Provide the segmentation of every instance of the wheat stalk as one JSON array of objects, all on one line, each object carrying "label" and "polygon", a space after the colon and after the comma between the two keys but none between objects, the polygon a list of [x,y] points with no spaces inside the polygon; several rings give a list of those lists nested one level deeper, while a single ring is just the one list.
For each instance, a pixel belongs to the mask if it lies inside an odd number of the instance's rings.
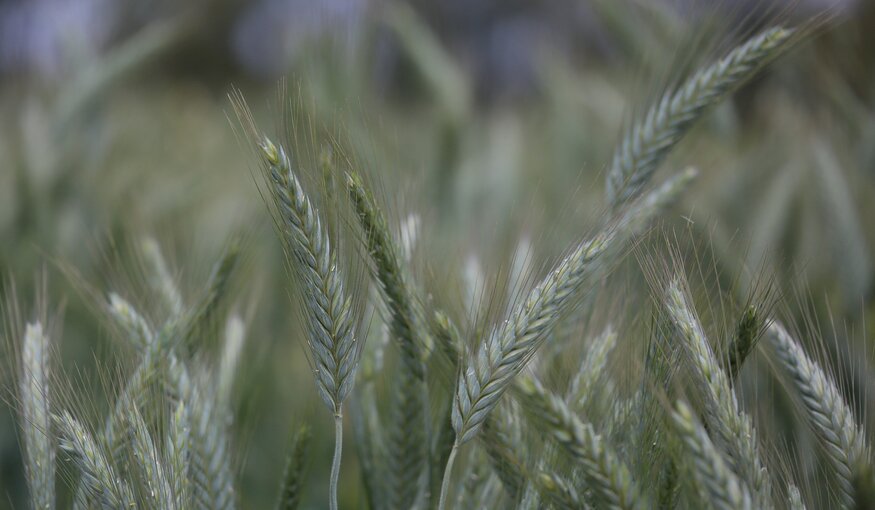
[{"label": "wheat stalk", "polygon": [[770,344],[781,363],[790,375],[793,386],[798,393],[808,421],[825,453],[839,489],[838,497],[843,508],[856,508],[855,480],[869,462],[869,450],[865,438],[852,413],[835,384],[819,365],[808,357],[800,346],[780,323],[776,321],[771,323],[768,330]]},{"label": "wheat stalk", "polygon": [[610,205],[616,208],[638,196],[662,161],[701,116],[724,96],[748,80],[768,61],[785,49],[794,31],[776,26],[750,39],[713,64],[698,71],[674,92],[666,94],[624,138],[616,150],[607,175],[606,195]]}]

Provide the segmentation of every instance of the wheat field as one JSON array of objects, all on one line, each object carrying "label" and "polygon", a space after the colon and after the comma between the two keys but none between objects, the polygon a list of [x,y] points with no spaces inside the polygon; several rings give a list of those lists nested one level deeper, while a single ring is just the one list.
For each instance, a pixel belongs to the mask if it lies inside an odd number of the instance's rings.
[{"label": "wheat field", "polygon": [[[794,2],[756,10],[735,2],[659,3],[584,1],[587,24],[574,25],[569,5],[525,5],[525,15],[424,2],[362,2],[348,9],[319,7],[319,23],[281,25],[286,46],[236,54],[245,63],[228,64],[221,36],[243,45],[260,2],[204,1],[174,8],[47,78],[34,70],[0,82],[0,263],[2,339],[0,346],[0,508],[318,508],[421,509],[874,508],[875,298],[875,71],[875,42],[866,32],[875,10],[865,2],[823,8]],[[479,62],[483,42],[451,22],[455,11],[479,34],[512,18],[517,39],[496,39],[498,61]]]}]

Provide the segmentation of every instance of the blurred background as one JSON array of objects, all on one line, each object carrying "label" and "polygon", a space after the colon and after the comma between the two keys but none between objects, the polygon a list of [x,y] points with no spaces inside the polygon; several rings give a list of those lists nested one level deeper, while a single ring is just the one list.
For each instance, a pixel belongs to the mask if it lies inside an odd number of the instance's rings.
[{"label": "blurred background", "polygon": [[[330,420],[319,405],[299,340],[289,340],[290,320],[280,247],[253,178],[254,158],[241,139],[228,94],[239,87],[265,132],[287,124],[326,125],[341,133],[351,156],[380,181],[397,224],[423,218],[420,236],[428,246],[441,244],[470,273],[508,265],[515,248],[535,237],[537,258],[546,261],[599,222],[603,208],[604,172],[615,146],[634,117],[698,65],[718,57],[756,29],[778,22],[792,26],[818,16],[815,34],[708,116],[663,167],[665,173],[695,165],[702,174],[665,221],[689,233],[726,274],[768,274],[800,317],[827,325],[834,358],[851,360],[843,373],[860,389],[860,402],[875,398],[871,329],[875,318],[875,65],[875,3],[867,0],[775,0],[767,6],[755,0],[461,0],[392,2],[373,0],[189,0],[1,0],[0,5],[0,277],[7,286],[14,281],[20,301],[28,306],[37,299],[37,275],[45,271],[49,310],[63,309],[59,363],[93,387],[102,386],[93,369],[116,345],[65,267],[102,292],[127,286],[124,245],[144,234],[157,238],[184,290],[194,293],[230,237],[245,232],[247,263],[229,305],[247,319],[247,339],[237,392],[241,495],[245,509],[272,505],[291,424],[309,419],[317,431],[314,459],[330,459],[331,437],[318,430]],[[0,419],[0,507],[24,508],[25,487],[12,413],[4,407]],[[327,479],[327,463],[315,460],[308,503],[318,509]],[[284,77],[297,111],[277,103],[277,84]],[[345,485],[343,499],[350,505],[361,495],[354,482]],[[355,461],[344,464],[346,480],[355,480]],[[791,297],[798,288],[808,297],[802,305]]]}]

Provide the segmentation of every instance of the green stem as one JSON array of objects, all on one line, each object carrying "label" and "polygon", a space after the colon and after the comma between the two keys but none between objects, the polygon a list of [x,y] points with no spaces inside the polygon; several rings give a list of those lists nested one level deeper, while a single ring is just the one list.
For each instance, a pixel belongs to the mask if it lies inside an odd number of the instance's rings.
[{"label": "green stem", "polygon": [[438,510],[445,510],[449,489],[453,466],[459,446],[458,438],[454,443],[448,457],[441,486],[440,499],[439,498]]},{"label": "green stem", "polygon": [[337,510],[338,507],[337,496],[342,450],[343,435],[342,426],[342,412],[339,407],[335,417],[335,447],[330,479],[329,500],[330,510]]}]

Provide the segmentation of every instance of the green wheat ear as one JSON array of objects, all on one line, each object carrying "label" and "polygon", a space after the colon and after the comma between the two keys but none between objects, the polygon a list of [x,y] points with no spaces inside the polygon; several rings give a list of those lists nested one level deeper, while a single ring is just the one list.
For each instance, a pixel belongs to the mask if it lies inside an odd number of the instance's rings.
[{"label": "green wheat ear", "polygon": [[303,425],[298,428],[293,437],[290,451],[288,455],[281,485],[279,498],[276,508],[280,510],[294,510],[298,508],[301,498],[305,481],[305,477],[312,434],[309,426]]},{"label": "green wheat ear", "polygon": [[696,379],[700,382],[705,402],[705,420],[710,432],[715,436],[718,446],[730,452],[730,465],[749,487],[755,500],[760,506],[769,504],[771,500],[771,481],[768,473],[760,458],[758,440],[749,416],[742,411],[726,374],[720,366],[685,291],[681,280],[677,277],[667,287],[665,297],[666,310],[688,354]]},{"label": "green wheat ear", "polygon": [[424,317],[407,272],[401,265],[402,251],[392,236],[384,216],[372,194],[367,190],[358,174],[349,172],[345,183],[364,234],[364,241],[375,267],[375,275],[389,312],[390,336],[398,343],[401,361],[393,396],[391,426],[388,435],[391,498],[391,508],[408,508],[414,505],[419,492],[419,484],[426,467],[427,454],[425,366],[421,349],[426,343]]},{"label": "green wheat ear", "polygon": [[572,411],[561,397],[550,392],[535,377],[526,375],[518,377],[515,383],[515,389],[534,416],[547,425],[547,432],[567,453],[577,464],[588,487],[597,495],[597,499],[603,508],[619,509],[640,509],[646,507],[637,483],[632,477],[629,469],[606,440],[596,432],[592,424],[584,422]]},{"label": "green wheat ear", "polygon": [[33,508],[41,510],[48,510],[55,507],[55,442],[51,420],[51,406],[49,381],[50,341],[40,321],[27,325],[24,335],[21,358],[21,373],[19,379],[19,397],[21,408],[21,421],[23,429],[23,441],[27,481]]},{"label": "green wheat ear", "polygon": [[345,292],[336,255],[332,249],[328,235],[315,208],[292,170],[290,161],[284,149],[275,145],[266,137],[260,143],[261,155],[267,165],[268,179],[271,184],[271,195],[275,201],[282,227],[282,233],[294,259],[292,265],[303,285],[305,306],[308,318],[309,344],[315,365],[317,388],[322,400],[335,416],[335,451],[329,493],[329,503],[332,510],[337,509],[337,488],[342,450],[342,404],[353,388],[355,376],[362,350],[361,343],[355,339],[350,299]]},{"label": "green wheat ear", "polygon": [[752,38],[715,63],[697,72],[675,91],[665,95],[623,139],[615,152],[607,174],[606,196],[609,204],[615,209],[638,196],[664,159],[703,114],[726,95],[748,80],[767,62],[785,49],[794,34],[793,30],[777,27],[768,30]]},{"label": "green wheat ear", "polygon": [[726,461],[712,443],[705,429],[694,417],[689,407],[679,400],[672,415],[676,431],[681,438],[693,468],[693,472],[702,502],[708,501],[715,509],[727,510],[753,509],[750,492],[731,469]]},{"label": "green wheat ear", "polygon": [[133,493],[127,481],[119,476],[102,449],[85,427],[68,412],[65,411],[54,419],[59,431],[61,449],[70,454],[80,473],[80,484],[89,500],[99,502],[104,508],[134,508],[136,503]]},{"label": "green wheat ear", "polygon": [[838,486],[838,499],[843,508],[858,508],[857,490],[858,482],[865,476],[871,477],[871,462],[869,445],[850,408],[844,400],[837,386],[821,367],[807,356],[799,344],[779,322],[773,322],[768,329],[769,342],[779,361],[789,375],[793,386],[797,392],[807,419],[825,453],[834,478]]}]

